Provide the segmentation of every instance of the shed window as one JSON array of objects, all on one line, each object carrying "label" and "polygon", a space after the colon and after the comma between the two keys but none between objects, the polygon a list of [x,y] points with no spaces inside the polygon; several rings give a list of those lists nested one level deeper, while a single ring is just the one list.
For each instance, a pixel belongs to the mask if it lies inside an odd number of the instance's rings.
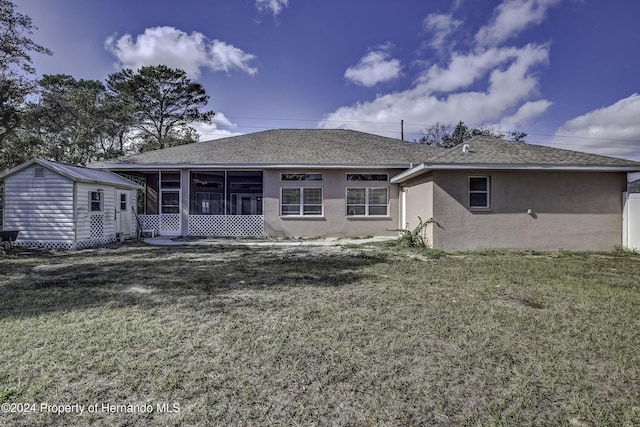
[{"label": "shed window", "polygon": [[490,208],[490,178],[487,176],[482,176],[480,177],[469,177],[469,208]]},{"label": "shed window", "polygon": [[102,212],[103,210],[103,193],[98,191],[90,191],[89,194],[89,208],[90,212]]}]

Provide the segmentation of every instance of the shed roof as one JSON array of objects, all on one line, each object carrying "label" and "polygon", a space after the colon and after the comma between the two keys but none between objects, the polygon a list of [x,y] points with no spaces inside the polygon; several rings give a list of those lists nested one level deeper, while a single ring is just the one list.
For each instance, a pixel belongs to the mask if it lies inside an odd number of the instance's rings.
[{"label": "shed roof", "polygon": [[112,185],[117,187],[132,188],[140,188],[139,185],[117,174],[107,171],[98,170],[41,159],[32,159],[11,169],[0,175],[0,179],[5,179],[10,176],[35,164],[39,165],[53,171],[74,181],[105,184]]}]

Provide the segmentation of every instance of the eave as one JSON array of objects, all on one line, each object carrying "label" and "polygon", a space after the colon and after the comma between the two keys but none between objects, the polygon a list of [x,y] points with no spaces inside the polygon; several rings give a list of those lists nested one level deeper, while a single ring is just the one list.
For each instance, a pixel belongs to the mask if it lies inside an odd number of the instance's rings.
[{"label": "eave", "polygon": [[438,170],[502,170],[525,171],[554,171],[577,172],[623,172],[628,173],[640,171],[640,166],[587,165],[563,165],[551,164],[547,165],[541,164],[484,164],[434,164],[422,163],[403,172],[391,178],[390,183],[402,183],[408,180],[428,172]]}]

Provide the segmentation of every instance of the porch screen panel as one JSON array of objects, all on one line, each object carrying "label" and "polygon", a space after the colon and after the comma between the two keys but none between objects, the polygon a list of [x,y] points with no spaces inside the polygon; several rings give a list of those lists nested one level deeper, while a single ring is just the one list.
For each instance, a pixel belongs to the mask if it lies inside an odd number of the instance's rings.
[{"label": "porch screen panel", "polygon": [[224,215],[224,172],[192,172],[190,179],[190,215]]}]

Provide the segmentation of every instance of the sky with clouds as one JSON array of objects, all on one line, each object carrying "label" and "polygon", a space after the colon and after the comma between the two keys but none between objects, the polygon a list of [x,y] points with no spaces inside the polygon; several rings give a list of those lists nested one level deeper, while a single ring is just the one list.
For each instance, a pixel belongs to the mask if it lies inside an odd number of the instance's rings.
[{"label": "sky with clouds", "polygon": [[108,1],[46,0],[13,0],[19,11],[31,17],[38,28],[32,38],[55,53],[50,57],[35,57],[37,74],[68,74],[77,78],[102,80],[119,69],[161,64],[184,69],[191,78],[202,83],[211,97],[209,108],[217,112],[213,124],[196,126],[203,140],[275,128],[348,128],[399,138],[403,120],[405,140],[418,139],[423,131],[436,123],[454,124],[461,120],[471,126],[487,126],[506,131],[517,130],[528,132],[528,142],[640,160],[640,56],[638,52],[640,4],[637,0],[598,1],[594,0],[410,0],[395,2],[384,0],[181,0],[112,0]]}]

